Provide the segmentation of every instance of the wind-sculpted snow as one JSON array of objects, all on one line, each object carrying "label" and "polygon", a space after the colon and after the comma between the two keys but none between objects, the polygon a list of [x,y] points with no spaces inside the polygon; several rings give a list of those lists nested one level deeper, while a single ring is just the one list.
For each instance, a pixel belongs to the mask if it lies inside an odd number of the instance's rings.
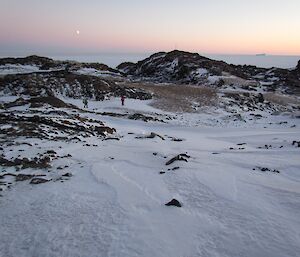
[{"label": "wind-sculpted snow", "polygon": [[[300,250],[300,175],[299,171],[300,131],[299,98],[295,95],[284,94],[285,90],[270,92],[269,81],[262,85],[263,75],[257,72],[255,67],[240,67],[238,71],[245,70],[258,78],[253,81],[231,74],[221,74],[224,81],[215,88],[212,84],[205,86],[174,85],[132,81],[138,77],[125,78],[99,64],[72,66],[55,71],[51,70],[41,71],[40,67],[53,62],[46,59],[32,57],[19,60],[24,65],[35,65],[40,71],[27,74],[11,74],[0,77],[0,256],[91,257],[105,256],[120,257],[210,256],[215,257],[298,257]],[[211,65],[211,60],[187,53],[180,57],[175,53],[159,53],[136,65],[123,64],[124,72],[133,71],[139,66],[139,72],[147,72],[159,80],[178,76],[178,68],[188,58],[190,65],[187,70],[199,81],[209,80],[214,83],[221,77]],[[218,61],[217,66],[235,72],[233,67]],[[275,74],[279,71],[265,71],[276,84]],[[150,68],[153,63],[162,70],[160,74]],[[121,102],[120,95],[126,96],[123,106]],[[297,77],[299,73],[295,69],[292,76]],[[182,81],[186,80],[184,67]]]},{"label": "wind-sculpted snow", "polygon": [[[285,118],[287,123],[270,125],[266,119],[260,120],[261,124],[250,124],[240,121],[240,127],[235,129],[233,121],[225,126],[203,127],[190,122],[206,118],[200,114],[183,114],[180,118],[174,114],[171,120],[165,119],[165,113],[150,106],[148,101],[128,99],[124,107],[115,99],[102,102],[92,101],[88,109],[81,109],[82,101],[61,97],[65,105],[49,106],[31,108],[27,105],[7,106],[7,110],[1,110],[1,129],[0,216],[0,256],[71,256],[129,256],[215,256],[234,257],[247,256],[297,257],[299,250],[300,181],[299,176],[299,119]],[[107,115],[116,112],[123,114],[138,113],[159,117],[167,122],[131,120],[124,116]],[[107,136],[96,134],[95,126],[101,126],[105,129],[116,128],[111,136],[119,140],[104,140]],[[173,199],[179,200],[181,208],[165,205]],[[45,157],[48,161],[45,167],[38,166]],[[45,182],[41,184],[29,183],[33,179]],[[2,97],[1,101],[14,101],[13,98]],[[35,127],[30,128],[30,123],[36,121]],[[29,123],[24,128],[22,122]],[[274,117],[279,120],[284,117]]]}]

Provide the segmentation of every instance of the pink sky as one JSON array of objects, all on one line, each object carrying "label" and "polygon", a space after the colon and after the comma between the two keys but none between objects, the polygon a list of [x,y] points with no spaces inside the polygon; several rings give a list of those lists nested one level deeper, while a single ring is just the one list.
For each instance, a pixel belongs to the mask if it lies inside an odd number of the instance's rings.
[{"label": "pink sky", "polygon": [[[116,0],[107,1],[97,0],[82,1],[78,0],[1,0],[0,17],[0,42],[1,52],[18,51],[45,51],[49,50],[60,52],[68,51],[87,52],[144,52],[167,51],[175,48],[188,51],[207,53],[251,54],[260,53],[294,55],[300,55],[300,0],[294,0],[283,1],[277,0],[209,0],[159,0],[130,0],[126,1]],[[75,33],[79,30],[80,34]]]}]

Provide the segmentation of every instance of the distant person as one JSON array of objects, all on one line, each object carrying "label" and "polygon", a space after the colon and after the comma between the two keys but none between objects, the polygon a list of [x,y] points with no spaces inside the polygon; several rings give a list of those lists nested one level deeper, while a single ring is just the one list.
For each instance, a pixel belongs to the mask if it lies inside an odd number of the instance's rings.
[{"label": "distant person", "polygon": [[125,96],[123,95],[122,94],[121,99],[122,106],[124,106],[125,102]]},{"label": "distant person", "polygon": [[83,98],[83,102],[84,108],[88,108],[88,102],[87,98]]}]

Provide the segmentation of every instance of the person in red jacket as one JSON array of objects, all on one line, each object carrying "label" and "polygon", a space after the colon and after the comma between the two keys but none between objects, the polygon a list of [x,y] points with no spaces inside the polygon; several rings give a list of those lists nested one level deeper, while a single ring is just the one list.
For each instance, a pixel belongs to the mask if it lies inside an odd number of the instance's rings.
[{"label": "person in red jacket", "polygon": [[121,99],[122,106],[124,106],[125,100],[125,96],[123,95],[122,94]]}]

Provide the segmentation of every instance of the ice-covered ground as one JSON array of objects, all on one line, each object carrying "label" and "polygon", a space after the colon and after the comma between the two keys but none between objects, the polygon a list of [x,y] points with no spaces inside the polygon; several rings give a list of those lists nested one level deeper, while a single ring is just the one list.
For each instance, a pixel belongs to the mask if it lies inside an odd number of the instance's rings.
[{"label": "ice-covered ground", "polygon": [[[263,128],[267,123],[260,126],[218,126],[204,127],[189,123],[189,119],[196,119],[197,114],[181,115],[184,122],[171,122],[167,124],[157,122],[147,123],[139,121],[103,116],[93,113],[84,113],[87,117],[104,121],[108,126],[116,128],[119,141],[111,140],[103,141],[95,137],[85,139],[90,146],[85,146],[71,142],[66,143],[24,139],[25,142],[38,143],[40,147],[39,151],[54,149],[59,155],[72,154],[71,158],[57,161],[54,165],[68,165],[64,172],[71,172],[73,177],[63,183],[50,182],[38,185],[30,185],[25,181],[3,192],[0,198],[0,257],[64,256],[77,257],[120,256],[124,257],[145,256],[167,256],[266,257],[299,256],[300,248],[300,162],[299,157],[300,149],[291,143],[300,138],[299,119],[287,118],[289,125]],[[147,101],[126,100],[126,106],[122,109],[118,98],[110,101],[88,103],[90,110],[100,111],[156,113],[163,113],[149,106]],[[5,156],[10,157],[15,156],[21,148],[28,156],[36,154],[36,148],[26,145],[7,147],[4,151]],[[166,161],[180,153],[186,153],[192,157],[186,162],[176,162],[169,166],[165,165]],[[182,203],[182,208],[164,206],[174,197]],[[149,133],[154,132],[164,137],[165,141],[158,137],[141,139],[135,138]],[[261,167],[278,170],[280,173],[268,171],[262,172]],[[80,100],[68,100],[82,108]],[[172,138],[179,138],[183,141],[173,141]],[[7,172],[13,172],[12,168],[7,168]],[[198,120],[204,117],[198,115]],[[291,123],[297,126],[291,128]],[[172,170],[175,166],[180,169]]]}]

